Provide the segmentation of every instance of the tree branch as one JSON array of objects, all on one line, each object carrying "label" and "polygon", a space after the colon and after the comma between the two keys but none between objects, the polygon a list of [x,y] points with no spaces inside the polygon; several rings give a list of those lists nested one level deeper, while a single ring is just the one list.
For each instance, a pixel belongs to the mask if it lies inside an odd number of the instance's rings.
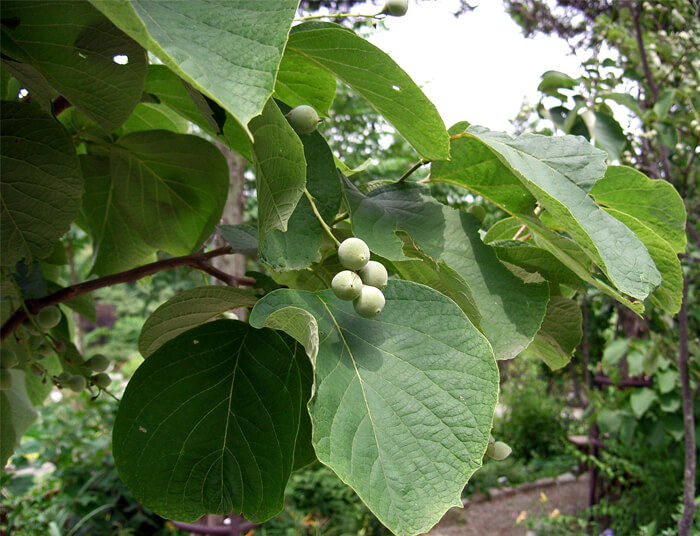
[{"label": "tree branch", "polygon": [[628,5],[633,17],[635,32],[635,36],[638,47],[640,53],[640,57],[647,82],[652,92],[653,102],[656,102],[658,98],[659,89],[657,84],[650,69],[645,47],[643,41],[642,30],[640,20],[641,10],[639,6],[634,6],[632,1],[628,1]]},{"label": "tree branch", "polygon": [[689,536],[696,508],[695,497],[695,479],[697,459],[695,434],[694,401],[690,386],[688,336],[687,292],[688,288],[688,281],[684,280],[682,305],[678,315],[679,343],[678,363],[681,382],[684,431],[685,459],[684,468],[684,495],[682,515],[678,522],[678,536]]},{"label": "tree branch", "polygon": [[[199,253],[162,260],[123,272],[91,280],[75,285],[71,285],[41,298],[26,300],[26,309],[30,314],[35,314],[45,307],[68,301],[77,297],[95,290],[120,283],[133,282],[152,274],[176,267],[187,266],[197,269],[204,270],[210,273],[209,269],[215,269],[206,263],[209,259],[234,252],[230,246],[226,246],[204,253]],[[28,317],[24,308],[18,308],[0,328],[0,340],[4,340],[8,336]],[[252,279],[244,278],[235,278],[230,276],[230,281],[247,286],[251,286],[256,282]],[[217,277],[222,276],[223,272],[217,270]]]}]

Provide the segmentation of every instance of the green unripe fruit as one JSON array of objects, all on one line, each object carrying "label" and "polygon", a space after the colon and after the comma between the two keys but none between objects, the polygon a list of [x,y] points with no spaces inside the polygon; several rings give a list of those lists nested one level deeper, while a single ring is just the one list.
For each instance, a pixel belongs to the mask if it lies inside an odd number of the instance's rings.
[{"label": "green unripe fruit", "polygon": [[290,124],[298,133],[305,134],[311,134],[316,130],[320,120],[318,114],[315,109],[307,105],[301,105],[292,109],[286,116]]},{"label": "green unripe fruit", "polygon": [[35,315],[35,320],[40,327],[45,330],[51,329],[57,326],[60,321],[61,317],[60,309],[56,306],[50,306],[42,309]]},{"label": "green unripe fruit", "polygon": [[349,270],[343,270],[334,276],[331,285],[334,292],[337,297],[342,300],[351,301],[357,298],[360,294],[363,286],[363,282],[357,274]]},{"label": "green unripe fruit", "polygon": [[355,299],[353,303],[355,311],[364,318],[372,318],[378,315],[383,310],[385,303],[385,299],[382,291],[375,287],[364,285],[359,297]]},{"label": "green unripe fruit", "polygon": [[107,370],[110,364],[108,358],[102,354],[94,354],[91,358],[87,360],[85,364],[92,370],[96,372],[103,372]]},{"label": "green unripe fruit", "polygon": [[40,335],[31,335],[28,341],[29,347],[32,351],[37,351],[44,346],[45,342],[43,337]]},{"label": "green unripe fruit", "polygon": [[358,271],[363,284],[382,289],[386,287],[388,280],[388,274],[386,268],[381,263],[370,260],[363,268]]},{"label": "green unripe fruit", "polygon": [[343,241],[338,250],[338,255],[340,263],[343,267],[349,270],[359,270],[365,266],[368,262],[370,257],[370,252],[368,246],[363,240],[353,237],[351,237]]},{"label": "green unripe fruit", "polygon": [[482,205],[471,205],[468,210],[468,212],[478,218],[483,225],[484,220],[486,216],[486,212]]},{"label": "green unripe fruit", "polygon": [[80,375],[73,375],[63,382],[64,386],[77,393],[79,393],[85,389],[87,385],[86,379]]},{"label": "green unripe fruit", "polygon": [[70,373],[65,371],[58,375],[57,380],[62,384],[63,384],[74,375]]},{"label": "green unripe fruit", "polygon": [[4,369],[0,369],[0,390],[7,390],[11,389],[13,384],[13,380],[12,375],[9,370],[2,368]]},{"label": "green unripe fruit", "polygon": [[29,334],[35,335],[39,333],[34,325],[29,319],[25,319],[22,323],[22,327],[25,332]]},{"label": "green unripe fruit", "polygon": [[387,14],[387,15],[399,17],[405,15],[407,11],[408,7],[408,0],[387,0],[381,13]]},{"label": "green unripe fruit", "polygon": [[0,368],[7,369],[12,368],[18,365],[19,361],[14,351],[10,348],[2,348],[0,351]]},{"label": "green unripe fruit", "polygon": [[102,372],[91,377],[92,383],[101,389],[106,389],[111,383],[111,377],[106,373]]},{"label": "green unripe fruit", "polygon": [[491,456],[495,461],[501,461],[507,458],[511,454],[512,450],[510,446],[505,443],[500,441],[496,441],[493,445],[493,453]]}]

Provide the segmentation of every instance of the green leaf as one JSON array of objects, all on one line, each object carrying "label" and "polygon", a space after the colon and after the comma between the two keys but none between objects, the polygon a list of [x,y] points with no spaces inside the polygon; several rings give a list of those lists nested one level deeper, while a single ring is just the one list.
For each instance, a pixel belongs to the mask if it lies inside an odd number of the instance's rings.
[{"label": "green leaf", "polygon": [[677,90],[676,88],[666,88],[662,91],[661,91],[655,104],[654,105],[653,110],[657,117],[662,119],[666,117],[673,102],[675,98]]},{"label": "green leaf", "polygon": [[596,147],[600,148],[607,152],[610,160],[620,160],[621,153],[627,145],[627,139],[620,124],[609,114],[601,112],[595,112],[595,128],[592,134],[594,138]]},{"label": "green leaf", "polygon": [[42,258],[49,256],[53,251],[55,242],[66,232],[78,213],[83,189],[83,183],[79,163],[71,138],[58,122],[34,106],[21,103],[3,102],[0,123],[2,142],[0,196],[2,206],[0,210],[0,255],[2,265],[9,266],[15,264],[24,258],[29,262],[35,257]]},{"label": "green leaf", "polygon": [[252,160],[248,136],[232,115],[227,114],[223,133],[214,119],[210,105],[211,101],[207,102],[201,93],[185,83],[174,73],[164,65],[149,65],[144,90],[146,94],[152,95],[183,117],[196,125],[212,137],[223,142],[248,160]]},{"label": "green leaf", "polygon": [[194,2],[164,2],[149,0],[133,0],[129,2],[115,2],[111,0],[89,0],[126,33],[155,55],[176,74],[228,110],[244,129],[251,119],[260,114],[272,93],[283,50],[299,0],[243,0],[233,3],[227,0],[214,0],[206,3]]},{"label": "green leaf", "polygon": [[579,82],[565,73],[558,71],[550,70],[543,73],[541,81],[537,89],[541,92],[547,95],[557,96],[561,95],[558,89],[573,89]]},{"label": "green leaf", "polygon": [[583,286],[579,277],[562,263],[551,253],[543,249],[528,243],[517,240],[501,240],[490,244],[501,261],[521,268],[530,273],[538,273],[545,279],[550,281],[577,287]]},{"label": "green leaf", "polygon": [[291,306],[275,310],[268,315],[258,326],[269,328],[285,332],[299,342],[305,349],[307,355],[311,363],[315,365],[319,347],[319,341],[318,324],[314,316],[303,308]]},{"label": "green leaf", "polygon": [[601,96],[605,99],[613,100],[613,101],[625,106],[640,118],[644,115],[637,101],[633,96],[628,93],[602,93]]},{"label": "green leaf", "polygon": [[165,344],[139,367],[126,388],[116,418],[113,435],[113,452],[119,475],[140,503],[166,518],[193,521],[205,514],[239,513],[251,521],[262,522],[282,510],[285,486],[291,472],[303,398],[301,377],[297,359],[285,341],[272,330],[256,330],[238,321],[218,320],[188,331]]},{"label": "green leaf", "polygon": [[464,312],[475,327],[480,328],[481,314],[467,282],[454,270],[442,261],[437,262],[422,251],[413,241],[407,233],[398,230],[397,234],[404,242],[403,252],[406,256],[416,260],[400,261],[395,261],[390,264],[402,279],[416,282],[431,287],[452,299]]},{"label": "green leaf", "polygon": [[125,135],[110,147],[109,159],[98,157],[83,157],[83,168],[87,178],[84,211],[89,224],[97,252],[93,270],[99,274],[111,273],[134,267],[150,257],[157,248],[174,255],[190,254],[210,235],[219,219],[228,193],[228,168],[224,157],[216,147],[199,137],[172,133],[168,131],[146,131]]},{"label": "green leaf", "polygon": [[634,169],[623,166],[609,166],[603,179],[598,181],[590,193],[598,203],[605,208],[609,207],[630,215],[642,221],[657,234],[671,245],[676,253],[684,252],[686,247],[686,211],[682,199],[672,185],[666,181],[652,180]]},{"label": "green leaf", "polygon": [[338,300],[330,290],[314,293],[281,289],[267,295],[257,303],[250,316],[252,325],[261,325],[272,312],[291,307],[301,308],[312,314],[318,323],[320,345],[315,372],[315,393],[309,405],[313,427],[313,441],[319,460],[333,469],[343,481],[350,485],[383,523],[396,534],[419,534],[431,528],[450,507],[461,505],[460,494],[467,480],[480,466],[488,441],[497,395],[498,372],[490,346],[453,301],[430,288],[410,282],[392,280],[385,289],[386,305],[380,316],[367,320],[356,314],[351,303]]},{"label": "green leaf", "polygon": [[303,270],[294,270],[286,272],[277,272],[273,273],[274,279],[277,283],[302,290],[316,291],[330,288],[333,277],[340,271],[346,269],[340,263],[337,255],[333,252],[318,262]]},{"label": "green leaf", "polygon": [[629,401],[636,418],[640,419],[651,406],[658,398],[657,394],[651,389],[645,387],[634,391],[631,395]]},{"label": "green leaf", "polygon": [[272,98],[265,107],[263,114],[251,121],[250,127],[255,139],[252,150],[256,171],[256,180],[258,204],[258,230],[260,244],[264,243],[267,234],[277,229],[286,232],[288,221],[302,196],[306,180],[306,164],[303,145]]},{"label": "green leaf", "polygon": [[11,389],[0,390],[0,467],[4,467],[18,445],[22,436],[29,428],[36,419],[37,415],[27,394],[25,386],[25,375],[23,371],[16,369],[9,369],[5,371],[11,376],[12,385]]},{"label": "green leaf", "polygon": [[189,126],[189,122],[173,111],[167,106],[163,104],[151,103],[139,103],[127,120],[119,130],[119,135],[123,135],[128,133],[152,130],[169,130],[174,132],[183,134],[188,132]]},{"label": "green leaf", "polygon": [[286,49],[299,55],[332,73],[362,96],[397,129],[400,134],[427,160],[446,160],[449,156],[449,138],[443,122],[435,107],[405,72],[385,53],[354,33],[338,26],[299,25],[290,36]]},{"label": "green leaf", "polygon": [[321,116],[328,116],[330,107],[333,101],[336,90],[336,81],[333,74],[292,50],[287,49],[282,57],[276,81],[274,97],[281,100],[291,107],[295,107],[304,104],[312,106]]},{"label": "green leaf", "polygon": [[140,352],[146,359],[150,356],[164,344],[183,332],[210,321],[226,311],[242,307],[252,307],[257,300],[252,290],[215,285],[184,290],[162,304],[150,315],[144,324],[139,337],[138,346]]},{"label": "green leaf", "polygon": [[660,372],[657,375],[658,388],[660,393],[665,394],[673,391],[679,378],[678,372],[672,369],[668,369],[668,370]]},{"label": "green leaf", "polygon": [[52,98],[56,92],[50,86],[42,74],[30,64],[17,62],[4,58],[1,60],[1,66],[13,75],[29,93],[32,104],[38,104],[45,113],[52,113]]},{"label": "green leaf", "polygon": [[603,180],[590,192],[595,200],[610,214],[630,228],[645,245],[663,278],[661,285],[651,295],[653,303],[672,314],[676,314],[680,310],[682,298],[683,278],[680,262],[676,254],[685,250],[686,236],[684,231],[686,214],[682,200],[672,185],[663,181],[654,181],[630,168],[616,167],[610,169]]},{"label": "green leaf", "polygon": [[257,252],[258,246],[257,229],[250,225],[242,224],[236,225],[222,225],[217,228],[222,237],[229,243],[235,253],[249,254]]},{"label": "green leaf", "polygon": [[[316,258],[325,232],[314,214],[309,200],[305,196],[300,199],[289,219],[286,232],[275,230],[266,235],[259,254],[260,260],[275,271],[306,268]],[[342,197],[341,183],[335,164],[332,152],[325,140],[317,131],[309,135],[299,135],[303,144],[306,163],[306,187],[310,193],[322,218],[328,223],[337,214]]]},{"label": "green leaf", "polygon": [[[3,26],[3,51],[9,44],[8,56],[31,65],[60,93],[71,103],[108,131],[113,131],[125,121],[141,98],[146,72],[146,55],[144,50],[88,3],[83,1],[23,1],[3,1],[3,18],[17,17],[20,22],[14,29]],[[129,62],[124,65],[115,62],[115,56],[125,56]],[[18,50],[21,57],[13,56]]]},{"label": "green leaf", "polygon": [[479,235],[480,222],[476,217],[444,206],[425,194],[423,185],[404,183],[381,187],[364,196],[348,183],[346,190],[354,234],[365,241],[374,253],[390,260],[406,260],[401,239],[396,235],[396,231],[405,231],[426,254],[436,261],[443,261],[467,283],[481,316],[480,327],[490,342],[498,359],[513,358],[529,345],[539,328],[544,317],[549,296],[548,284],[526,284],[507,269],[498,259],[492,248],[483,244]]},{"label": "green leaf", "polygon": [[478,138],[495,152],[504,164],[528,189],[537,198],[540,205],[552,215],[605,273],[614,285],[623,292],[642,301],[661,283],[661,277],[648,251],[630,229],[598,207],[586,193],[605,173],[605,153],[592,147],[584,139],[566,136],[554,138],[536,135],[525,136],[515,139],[479,128],[470,127],[464,135]]},{"label": "green leaf", "polygon": [[568,364],[574,351],[582,339],[582,313],[577,303],[573,300],[560,296],[551,296],[547,309],[547,313],[541,327],[533,341],[526,351],[536,355],[541,359],[554,371]]},{"label": "green leaf", "polygon": [[[70,308],[94,324],[97,324],[94,298],[91,293],[86,293],[70,300],[63,302],[62,304]],[[65,287],[47,279],[46,283],[47,293],[52,293],[58,291]]]}]

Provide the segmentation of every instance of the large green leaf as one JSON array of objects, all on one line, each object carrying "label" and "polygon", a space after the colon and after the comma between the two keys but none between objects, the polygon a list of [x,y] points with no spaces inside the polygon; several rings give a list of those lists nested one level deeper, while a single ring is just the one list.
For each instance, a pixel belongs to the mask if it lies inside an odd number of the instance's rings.
[{"label": "large green leaf", "polygon": [[552,296],[548,305],[547,313],[540,329],[533,341],[526,351],[539,357],[553,370],[559,369],[568,364],[574,351],[581,341],[582,335],[582,313],[577,303],[573,300],[560,296]]},{"label": "large green leaf", "polygon": [[30,401],[25,387],[25,373],[17,369],[10,369],[5,371],[11,376],[12,388],[0,390],[0,467],[4,467],[23,435],[37,418],[37,414]]},{"label": "large green leaf", "polygon": [[186,84],[174,73],[164,65],[149,65],[145,83],[144,92],[151,95],[186,119],[199,127],[203,132],[224,143],[250,161],[252,159],[249,140],[247,135],[242,128],[230,114],[226,114],[225,124],[222,132],[214,117],[211,107],[216,104],[211,101],[206,101],[202,94]]},{"label": "large green leaf", "polygon": [[549,281],[578,287],[582,285],[581,279],[549,252],[534,245],[516,240],[503,240],[490,243],[501,261],[521,268],[529,273],[537,273]]},{"label": "large green leaf", "polygon": [[128,133],[152,130],[169,130],[178,133],[187,133],[190,125],[188,121],[172,110],[166,105],[158,103],[142,102],[137,105],[127,120],[117,132],[118,135],[123,135]]},{"label": "large green leaf", "polygon": [[91,156],[83,158],[83,168],[86,178],[86,192],[83,209],[95,244],[96,256],[93,270],[99,274],[112,273],[133,267],[151,258],[154,251],[160,249],[177,256],[193,252],[212,233],[223,209],[228,190],[228,169],[224,157],[216,147],[199,137],[162,131],[139,132],[125,135],[109,148],[109,158]]},{"label": "large green leaf", "polygon": [[251,121],[250,127],[255,139],[253,146],[253,155],[256,168],[256,177],[258,208],[258,231],[261,245],[267,234],[277,229],[286,232],[288,221],[302,196],[306,180],[306,162],[302,143],[274,101],[270,99],[265,107],[263,114]]},{"label": "large green leaf", "polygon": [[129,2],[115,2],[111,0],[89,0],[120,28],[152,53],[184,80],[209,96],[230,112],[244,129],[253,117],[260,114],[273,91],[276,73],[299,0],[211,0],[205,3],[189,1],[167,2],[156,0],[133,0]]},{"label": "large green leaf", "polygon": [[144,324],[139,337],[138,346],[142,355],[147,358],[168,341],[174,338],[181,333],[211,320],[224,312],[237,308],[253,306],[257,300],[252,290],[216,285],[184,290],[159,306],[148,318]]},{"label": "large green leaf", "polygon": [[390,260],[405,260],[403,242],[395,231],[405,231],[426,254],[437,261],[443,261],[466,282],[481,316],[480,327],[490,342],[498,359],[513,358],[529,345],[539,328],[544,317],[549,296],[547,283],[526,284],[507,269],[498,259],[493,249],[482,242],[479,234],[480,222],[476,217],[439,204],[432,197],[425,195],[425,188],[416,184],[398,184],[381,187],[365,196],[348,184],[346,194],[350,209],[354,234],[364,240],[375,253]]},{"label": "large green leaf", "polygon": [[606,211],[632,229],[648,250],[663,278],[662,284],[651,294],[651,302],[674,315],[680,310],[682,299],[683,278],[681,265],[676,253],[684,252],[686,243],[685,226],[686,213],[683,202],[673,186],[665,181],[654,181],[633,169],[624,167],[610,167],[604,178],[591,191],[591,195]]},{"label": "large green leaf", "polygon": [[674,251],[678,253],[684,252],[686,247],[686,211],[682,199],[672,185],[666,181],[652,180],[634,169],[623,166],[609,166],[604,176],[590,191],[591,196],[604,208],[611,208],[630,215],[641,221],[655,233],[672,246]]},{"label": "large green leaf", "polygon": [[[3,1],[3,19],[16,18],[19,22],[16,27],[3,26],[3,51],[14,59],[30,64],[60,93],[92,119],[109,131],[115,130],[126,120],[140,99],[146,74],[146,55],[144,50],[86,1]],[[129,62],[123,65],[114,60],[123,57]]]},{"label": "large green leaf", "polygon": [[[324,232],[313,211],[309,200],[302,196],[289,219],[286,232],[275,230],[266,235],[259,254],[260,260],[276,271],[301,269],[309,266],[318,254]],[[333,154],[323,137],[315,131],[312,135],[299,135],[303,144],[306,163],[306,187],[312,196],[321,217],[328,223],[337,214],[342,197],[340,177],[336,169]]]},{"label": "large green leaf", "polygon": [[282,58],[277,77],[274,96],[292,107],[304,104],[312,106],[321,116],[327,116],[336,91],[336,81],[333,74],[292,50],[286,49]]},{"label": "large green leaf", "polygon": [[285,289],[272,292],[257,303],[250,316],[252,325],[261,325],[270,314],[290,307],[304,309],[313,315],[318,323],[320,345],[315,371],[315,393],[309,405],[313,427],[313,441],[319,460],[333,469],[343,481],[350,485],[383,523],[398,535],[418,534],[429,530],[451,506],[461,506],[460,494],[467,480],[480,465],[487,445],[497,396],[498,372],[490,345],[453,301],[428,287],[405,281],[390,281],[385,290],[386,306],[380,315],[372,319],[365,319],[356,314],[351,303],[338,300],[330,290],[315,293]]},{"label": "large green leaf", "polygon": [[2,173],[0,184],[0,256],[3,265],[13,265],[24,258],[30,262],[33,257],[43,258],[49,256],[53,250],[55,242],[66,232],[79,211],[83,185],[80,167],[71,138],[59,123],[36,107],[24,103],[2,102],[0,123],[2,151],[0,158]]},{"label": "large green leaf", "polygon": [[285,485],[291,473],[303,399],[301,376],[297,358],[307,359],[303,352],[293,354],[285,341],[271,329],[256,330],[244,323],[228,320],[218,320],[185,332],[165,344],[140,366],[130,381],[121,401],[113,431],[113,452],[119,474],[137,500],[164,517],[192,522],[204,514],[226,514],[234,511],[253,521],[265,521],[282,510]]},{"label": "large green leaf", "polygon": [[[486,145],[502,163],[499,174],[510,174],[524,186],[601,269],[619,290],[639,300],[645,299],[661,282],[661,277],[647,249],[631,230],[601,209],[586,193],[605,173],[605,153],[593,147],[582,138],[567,136],[553,138],[539,135],[522,136],[516,139],[478,127],[470,127],[460,136],[466,139],[473,138]],[[472,189],[468,175],[459,171],[472,166],[473,162],[468,152],[461,152],[449,162],[438,167],[434,180],[440,180],[443,175],[458,176],[462,186]],[[515,210],[504,202],[510,199],[495,199],[491,196],[492,200],[512,214],[526,221],[532,215],[527,211]]]},{"label": "large green leaf", "polygon": [[385,53],[354,33],[339,26],[308,24],[295,28],[289,39],[286,49],[329,71],[360,94],[403,135],[422,157],[428,160],[446,160],[449,156],[449,137],[442,120],[435,107],[405,72]]}]

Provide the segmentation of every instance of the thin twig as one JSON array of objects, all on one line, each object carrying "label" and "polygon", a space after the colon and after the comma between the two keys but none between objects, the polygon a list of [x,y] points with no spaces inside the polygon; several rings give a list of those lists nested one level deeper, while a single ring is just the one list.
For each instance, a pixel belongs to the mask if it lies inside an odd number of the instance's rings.
[{"label": "thin twig", "polygon": [[[152,274],[176,267],[189,266],[198,269],[204,269],[198,264],[219,256],[233,253],[231,246],[225,246],[205,253],[200,253],[167,259],[155,262],[123,272],[88,281],[75,285],[71,285],[41,298],[27,300],[23,304],[28,309],[18,308],[0,328],[0,340],[4,340],[12,332],[28,317],[27,313],[34,315],[45,307],[68,301],[77,297],[95,290],[120,283],[133,282]],[[238,278],[238,283],[242,285],[251,286],[256,282],[252,279]]]},{"label": "thin twig", "polygon": [[421,158],[421,160],[412,165],[400,178],[394,182],[398,183],[402,182],[418,169],[424,165],[428,163],[428,161],[422,160]]},{"label": "thin twig", "polygon": [[305,187],[304,189],[304,194],[308,200],[315,216],[323,229],[331,239],[336,245],[336,246],[340,246],[340,243],[334,235],[320,214],[310,193]]}]

